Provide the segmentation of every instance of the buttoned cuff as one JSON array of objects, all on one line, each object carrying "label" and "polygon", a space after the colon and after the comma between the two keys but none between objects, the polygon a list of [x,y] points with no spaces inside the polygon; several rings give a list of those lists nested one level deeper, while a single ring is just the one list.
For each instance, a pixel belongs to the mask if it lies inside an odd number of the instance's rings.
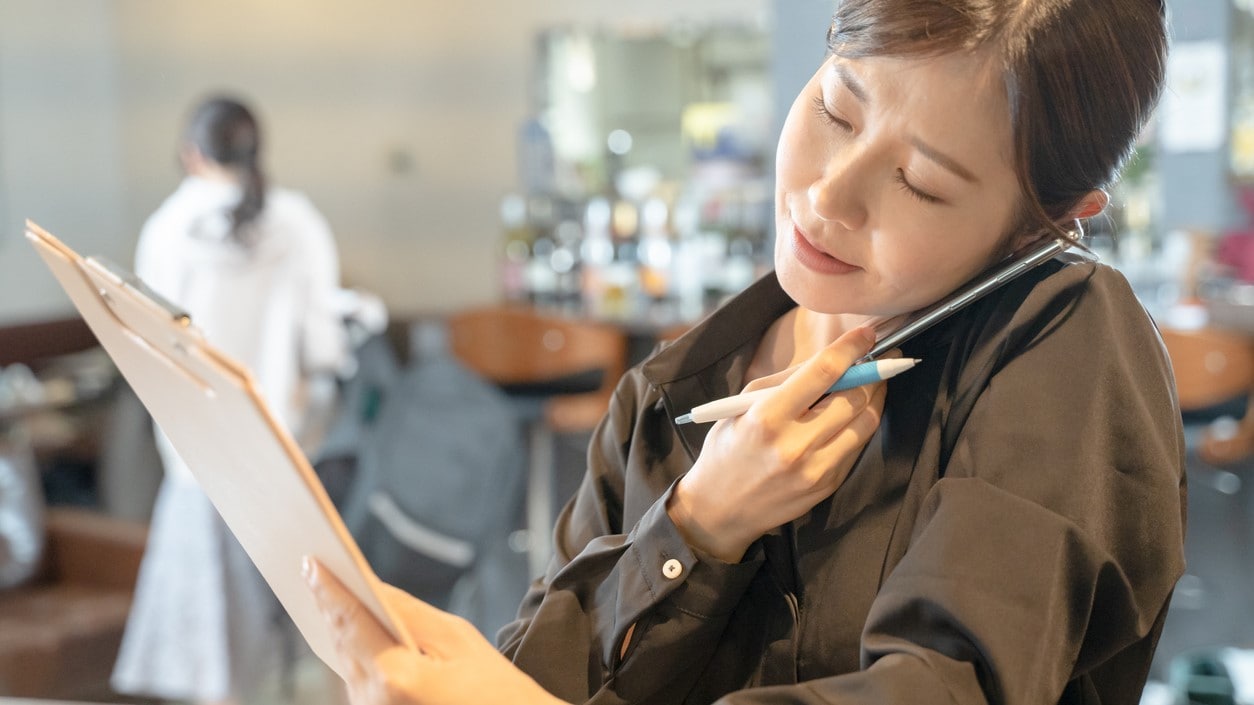
[{"label": "buttoned cuff", "polygon": [[763,552],[758,542],[752,543],[739,563],[726,563],[688,545],[666,510],[668,501],[676,488],[673,484],[644,514],[628,536],[629,549],[620,587],[617,624],[624,625],[633,624],[642,613],[665,600],[670,607],[695,617],[705,619],[726,615],[731,612],[764,562]]}]

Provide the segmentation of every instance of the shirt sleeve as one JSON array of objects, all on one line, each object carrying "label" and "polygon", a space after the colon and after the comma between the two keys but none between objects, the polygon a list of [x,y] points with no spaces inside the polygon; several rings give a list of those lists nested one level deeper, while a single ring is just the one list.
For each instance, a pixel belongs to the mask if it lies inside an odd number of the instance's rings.
[{"label": "shirt sleeve", "polygon": [[306,306],[302,316],[300,333],[302,368],[309,373],[325,372],[330,373],[338,372],[348,362],[350,355],[346,330],[336,300],[340,285],[339,261],[333,236],[328,222],[305,197],[293,194],[302,211],[301,224],[303,246],[302,251],[305,260]]},{"label": "shirt sleeve", "polygon": [[[589,467],[574,500],[564,509],[555,529],[554,556],[544,578],[533,584],[524,599],[517,619],[497,635],[502,652],[553,694],[573,703],[618,703],[647,701],[648,695],[680,678],[695,678],[719,637],[732,610],[762,564],[761,550],[755,546],[739,564],[727,564],[689,548],[665,509],[673,483],[656,488],[659,495],[635,521],[624,523],[624,487],[631,445],[635,441],[633,373],[628,373],[612,398],[609,411],[596,430],[588,454]],[[620,660],[621,647],[631,626],[635,626],[626,656]],[[647,485],[651,478],[637,476],[633,481]]]},{"label": "shirt sleeve", "polygon": [[[976,703],[1137,702],[1174,583],[1183,571],[1184,491],[1182,433],[1170,367],[1156,331],[1120,276],[1099,267],[1082,287],[1042,284],[1008,321],[988,320],[982,333],[955,344],[972,346],[972,359],[992,360],[993,368],[956,441],[945,472],[923,501],[908,550],[884,581],[862,634],[863,670],[791,686],[746,690],[726,696],[721,703]],[[961,397],[965,373],[952,393]]]},{"label": "shirt sleeve", "polygon": [[136,246],[134,273],[150,288],[168,299],[174,300],[178,299],[178,284],[184,275],[183,268],[183,260],[170,251],[169,243],[171,239],[166,223],[159,215],[150,217],[143,226]]}]

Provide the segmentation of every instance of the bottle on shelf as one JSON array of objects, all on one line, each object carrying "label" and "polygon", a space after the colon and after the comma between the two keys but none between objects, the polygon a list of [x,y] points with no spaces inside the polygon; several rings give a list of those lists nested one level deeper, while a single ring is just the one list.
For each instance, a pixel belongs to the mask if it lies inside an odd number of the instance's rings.
[{"label": "bottle on shelf", "polygon": [[773,266],[770,232],[773,225],[773,203],[770,199],[769,189],[761,182],[747,180],[739,186],[733,196],[734,208],[729,212],[727,231],[729,235],[726,266],[724,272],[724,295],[730,295],[740,292],[765,273]]},{"label": "bottle on shelf", "polygon": [[676,301],[676,317],[682,321],[690,321],[698,318],[705,312],[701,223],[701,205],[696,197],[689,195],[679,199],[675,206],[672,220],[676,239],[672,260],[672,271],[671,278],[673,295]]},{"label": "bottle on shelf", "polygon": [[709,311],[721,303],[726,292],[724,270],[728,254],[727,209],[725,194],[712,194],[703,204],[698,236],[700,251],[700,266],[703,296],[703,308]]},{"label": "bottle on shelf", "polygon": [[639,293],[638,245],[639,212],[636,204],[624,199],[617,199],[611,203],[611,229],[613,248],[613,258],[604,271],[605,286],[600,304],[603,316],[616,319],[630,319],[637,313]]},{"label": "bottle on shelf", "polygon": [[509,194],[501,201],[500,214],[503,230],[503,250],[501,254],[501,270],[500,277],[503,299],[508,302],[524,302],[529,300],[530,293],[527,281],[526,271],[531,255],[531,248],[534,235],[528,224],[526,199],[516,194]]},{"label": "bottle on shelf", "polygon": [[674,299],[672,276],[673,272],[674,249],[670,229],[670,207],[660,196],[647,199],[641,210],[638,252],[640,286],[651,317],[666,318],[672,316]]},{"label": "bottle on shelf", "polygon": [[[583,238],[583,226],[568,212],[563,212],[554,230],[555,248],[550,257],[550,267],[556,275],[557,283],[556,292],[558,308],[564,312],[574,314],[582,311],[581,252],[581,242]],[[563,211],[570,211],[567,206]]]},{"label": "bottle on shelf", "polygon": [[584,210],[584,230],[580,248],[582,266],[580,274],[583,304],[584,310],[596,318],[604,315],[603,308],[607,287],[607,273],[614,259],[614,244],[611,232],[612,208],[609,200],[603,197],[595,197],[588,201]]},{"label": "bottle on shelf", "polygon": [[531,245],[529,257],[526,264],[525,277],[530,300],[534,305],[542,307],[556,307],[558,300],[558,274],[553,267],[553,256],[557,248],[554,231],[555,205],[552,198],[546,195],[534,195],[527,199],[527,210],[529,226],[534,235]]}]

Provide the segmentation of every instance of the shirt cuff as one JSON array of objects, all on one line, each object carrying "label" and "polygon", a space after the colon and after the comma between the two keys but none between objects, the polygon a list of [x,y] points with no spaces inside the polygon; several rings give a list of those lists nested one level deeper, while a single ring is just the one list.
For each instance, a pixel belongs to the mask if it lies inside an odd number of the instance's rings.
[{"label": "shirt cuff", "polygon": [[[739,563],[726,563],[688,545],[666,510],[668,501],[675,489],[673,484],[644,514],[628,536],[628,568],[623,571],[618,608],[619,616],[618,624],[633,624],[643,612],[665,600],[674,608],[693,616],[705,619],[726,615],[732,611],[764,562],[763,550],[755,540]],[[648,601],[634,600],[629,596],[648,594]]]}]

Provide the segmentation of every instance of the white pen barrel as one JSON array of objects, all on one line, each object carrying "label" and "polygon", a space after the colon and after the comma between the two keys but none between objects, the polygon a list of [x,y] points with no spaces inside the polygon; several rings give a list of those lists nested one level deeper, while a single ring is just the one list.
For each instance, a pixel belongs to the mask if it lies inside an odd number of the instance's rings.
[{"label": "white pen barrel", "polygon": [[693,423],[704,423],[743,414],[757,400],[776,390],[774,386],[716,400],[693,408],[690,413]]}]

